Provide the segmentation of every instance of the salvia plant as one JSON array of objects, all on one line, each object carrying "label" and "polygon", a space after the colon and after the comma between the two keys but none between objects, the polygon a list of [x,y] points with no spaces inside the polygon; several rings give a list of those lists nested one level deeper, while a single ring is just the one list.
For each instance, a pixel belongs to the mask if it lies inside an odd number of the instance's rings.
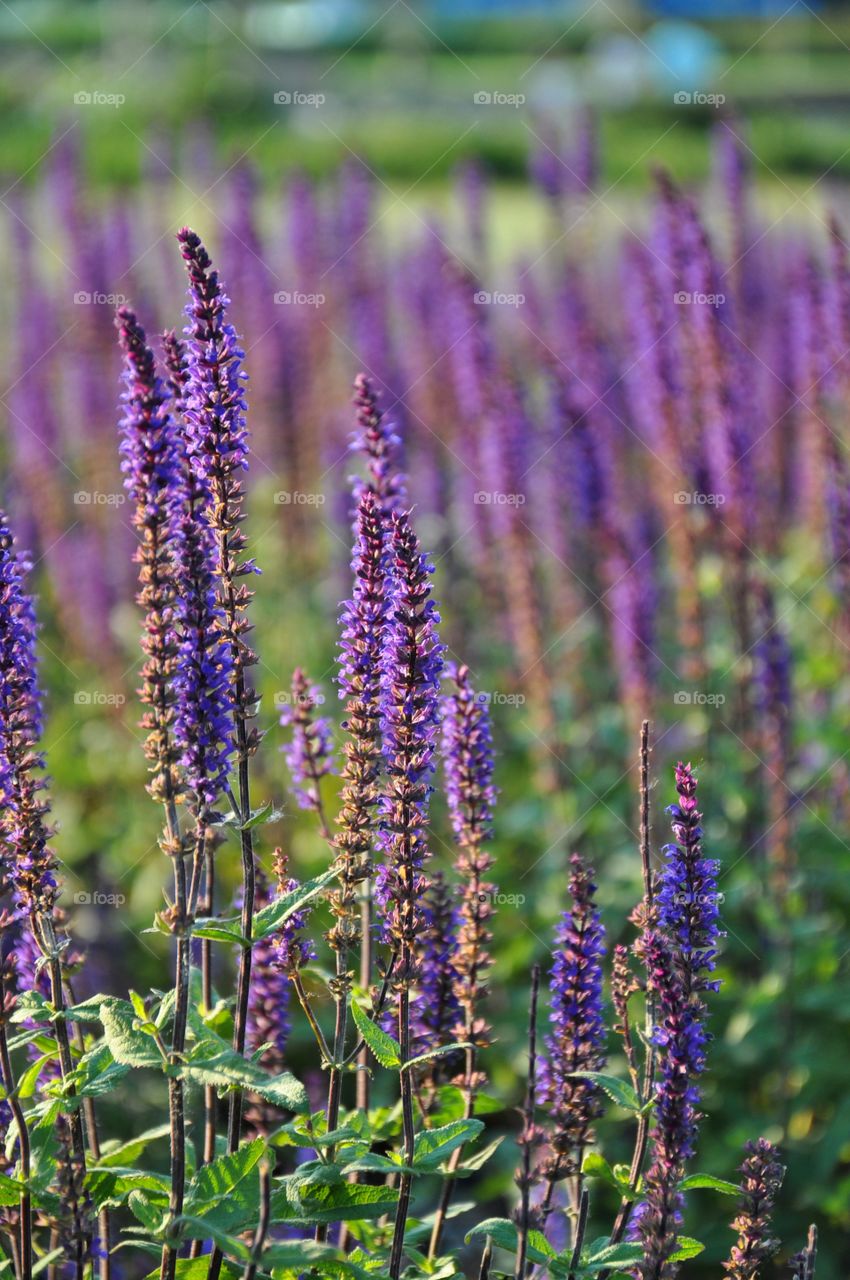
[{"label": "salvia plant", "polygon": [[[171,976],[167,989],[77,999],[75,981],[86,963],[65,925],[46,774],[29,560],[0,516],[0,764],[3,908],[0,1007],[3,1276],[196,1278],[493,1276],[673,1280],[699,1252],[713,1192],[735,1200],[725,1275],[758,1280],[780,1247],[773,1220],[784,1172],[780,1152],[763,1137],[747,1141],[739,1171],[698,1169],[701,1109],[721,946],[717,861],[706,851],[695,769],[679,762],[669,783],[671,842],[655,848],[650,817],[650,724],[641,725],[638,865],[644,882],[625,943],[609,944],[594,869],[576,852],[564,870],[562,915],[528,987],[528,1071],[512,1160],[500,1164],[506,1125],[493,1119],[513,1098],[488,1022],[488,997],[500,974],[490,926],[498,893],[491,844],[499,820],[490,711],[469,667],[449,654],[404,472],[401,437],[367,376],[356,378],[354,450],[364,466],[353,486],[350,590],[342,606],[335,683],[343,712],[335,717],[319,684],[299,667],[284,698],[279,746],[296,804],[307,810],[326,849],[325,870],[305,881],[287,850],[267,846],[266,831],[279,815],[254,792],[255,762],[269,732],[254,685],[251,606],[255,574],[244,525],[249,446],[244,358],[222,282],[198,234],[186,228],[177,235],[189,282],[185,329],[151,344],[134,310],[122,306],[115,319],[125,368],[119,453],[135,531],[143,662],[139,693],[151,799],[159,809],[163,905],[151,929],[170,940]],[[110,1132],[122,1099],[138,1091],[158,1097],[163,1122],[129,1137]],[[633,1130],[631,1162],[609,1164],[598,1142],[602,1118]],[[313,1066],[295,1071],[289,1052],[296,1023],[314,1044]],[[798,1280],[814,1280],[816,1232],[788,1263]],[[446,858],[435,834],[432,806],[447,809],[452,845]],[[240,885],[234,902],[221,892],[236,866]]]}]

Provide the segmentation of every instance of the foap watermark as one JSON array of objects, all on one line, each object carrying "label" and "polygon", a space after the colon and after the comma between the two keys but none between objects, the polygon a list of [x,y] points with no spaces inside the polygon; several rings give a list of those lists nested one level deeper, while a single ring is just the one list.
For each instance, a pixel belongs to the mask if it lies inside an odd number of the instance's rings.
[{"label": "foap watermark", "polygon": [[78,506],[112,506],[117,507],[123,505],[126,500],[126,495],[120,492],[78,491],[73,494],[74,504]]},{"label": "foap watermark", "polygon": [[525,695],[518,693],[507,693],[499,691],[479,691],[476,696],[478,701],[484,705],[496,705],[514,707],[523,706],[527,700]]},{"label": "foap watermark", "polygon": [[126,896],[119,893],[108,893],[100,891],[86,891],[82,890],[74,893],[73,900],[76,906],[107,906],[119,908],[126,904]]},{"label": "foap watermark", "polygon": [[508,93],[500,91],[478,91],[473,94],[473,103],[478,106],[508,106],[517,109],[526,103],[526,95],[521,93]]},{"label": "foap watermark", "polygon": [[721,906],[725,901],[725,894],[718,891],[717,892],[695,893],[678,893],[673,896],[673,900],[676,904],[688,906]]},{"label": "foap watermark", "polygon": [[510,894],[501,892],[487,893],[478,893],[478,901],[489,905],[494,908],[505,907],[522,907],[526,902],[526,897],[522,894]]},{"label": "foap watermark", "polygon": [[706,293],[686,291],[678,291],[673,295],[674,304],[679,305],[692,305],[711,306],[717,308],[724,305],[726,301],[726,295],[722,293]]},{"label": "foap watermark", "polygon": [[718,107],[724,106],[727,97],[721,93],[709,93],[701,91],[690,91],[680,90],[673,94],[673,105],[688,105]]},{"label": "foap watermark", "polygon": [[274,103],[279,106],[303,106],[318,108],[324,105],[327,100],[325,93],[281,90],[274,93],[273,98]]},{"label": "foap watermark", "polygon": [[274,295],[274,304],[279,305],[287,305],[321,307],[326,303],[326,295],[319,293],[310,293],[298,291],[277,291]]},{"label": "foap watermark", "polygon": [[316,492],[294,491],[279,491],[274,494],[274,505],[289,506],[324,506],[326,499],[325,494]]},{"label": "foap watermark", "polygon": [[676,491],[674,495],[674,504],[679,505],[710,506],[723,506],[726,501],[726,495],[722,493],[712,493],[700,491]]},{"label": "foap watermark", "polygon": [[674,705],[681,706],[699,706],[720,707],[724,705],[727,700],[725,695],[718,693],[706,693],[701,691],[685,690],[679,690],[674,693],[673,700]]},{"label": "foap watermark", "polygon": [[291,690],[277,691],[274,697],[275,704],[280,707],[293,706],[301,706],[310,707],[323,705],[326,700],[325,695],[317,691],[313,696],[294,694]]},{"label": "foap watermark", "polygon": [[122,106],[126,101],[126,96],[118,93],[109,93],[99,90],[79,91],[74,93],[73,98],[74,104],[80,106],[109,106],[115,108]]},{"label": "foap watermark", "polygon": [[497,291],[491,291],[479,290],[474,293],[473,298],[474,304],[480,306],[490,305],[497,306],[519,307],[525,305],[526,297],[523,293],[512,293]]},{"label": "foap watermark", "polygon": [[96,291],[76,291],[73,296],[74,305],[91,305],[108,306],[112,308],[129,305],[129,298],[125,295],[118,293],[107,293]]},{"label": "foap watermark", "polygon": [[96,690],[90,691],[78,690],[74,695],[74,704],[80,706],[108,706],[119,707],[124,705],[126,701],[126,695]]},{"label": "foap watermark", "polygon": [[526,504],[526,495],[522,493],[513,493],[498,491],[476,491],[473,496],[474,505],[513,506],[517,508]]}]

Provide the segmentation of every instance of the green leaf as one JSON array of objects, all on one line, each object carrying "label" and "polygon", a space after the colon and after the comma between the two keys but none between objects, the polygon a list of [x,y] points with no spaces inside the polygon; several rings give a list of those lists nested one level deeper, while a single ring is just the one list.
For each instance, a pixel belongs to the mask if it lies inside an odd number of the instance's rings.
[{"label": "green leaf", "polygon": [[484,1128],[483,1122],[475,1119],[454,1121],[437,1129],[424,1130],[415,1136],[413,1162],[416,1169],[436,1170],[452,1151],[478,1136]]},{"label": "green leaf", "polygon": [[695,1173],[684,1178],[680,1184],[680,1189],[684,1191],[703,1188],[715,1190],[725,1195],[736,1196],[741,1195],[741,1187],[735,1183],[714,1177],[712,1175]]},{"label": "green leaf", "polygon": [[336,868],[332,866],[320,875],[305,882],[289,893],[279,896],[256,914],[253,921],[252,938],[256,942],[278,931],[288,918],[318,896],[329,882],[337,878],[338,873]]},{"label": "green leaf", "polygon": [[[630,1266],[640,1261],[643,1256],[643,1247],[640,1243],[620,1242],[612,1245],[607,1237],[602,1237],[590,1245],[582,1254],[581,1267],[584,1274],[591,1274],[615,1266]],[[572,1250],[567,1250],[559,1256],[559,1260],[567,1263],[571,1260]]]},{"label": "green leaf", "polygon": [[200,917],[196,920],[192,928],[193,936],[208,940],[244,946],[247,941],[241,931],[241,921],[237,919],[220,920],[213,918]]},{"label": "green leaf", "polygon": [[132,1067],[151,1067],[159,1069],[163,1067],[162,1056],[150,1036],[138,1028],[136,1016],[130,1003],[113,997],[108,997],[101,1002],[99,1017],[104,1029],[104,1039],[116,1063]]},{"label": "green leaf", "polygon": [[0,1174],[0,1207],[15,1206],[19,1204],[21,1193],[25,1188],[25,1184],[14,1179],[4,1174]]},{"label": "green leaf", "polygon": [[161,1206],[152,1203],[141,1190],[135,1189],[130,1192],[127,1202],[131,1211],[137,1219],[145,1228],[153,1233],[158,1233],[164,1223],[167,1210]]},{"label": "green leaf", "polygon": [[161,1173],[140,1171],[130,1167],[123,1167],[102,1169],[96,1166],[87,1171],[86,1186],[98,1210],[104,1207],[116,1207],[125,1203],[133,1191],[141,1191],[154,1193],[153,1199],[160,1199],[163,1205],[167,1204],[170,1187],[169,1179]]},{"label": "green leaf", "polygon": [[617,1077],[604,1073],[589,1071],[577,1071],[569,1074],[573,1078],[585,1079],[601,1088],[617,1105],[638,1114],[641,1105],[637,1095],[631,1084]]},{"label": "green leaf", "polygon": [[[490,1237],[495,1245],[515,1253],[517,1249],[518,1233],[516,1224],[508,1219],[491,1218],[475,1226],[465,1237],[467,1244],[471,1239]],[[547,1263],[557,1255],[541,1231],[531,1229],[528,1234],[528,1257],[531,1262]]]},{"label": "green leaf", "polygon": [[382,1030],[354,1000],[351,1005],[351,1010],[354,1021],[363,1039],[380,1065],[386,1068],[397,1068],[401,1066],[401,1051],[398,1042]]},{"label": "green leaf", "polygon": [[[176,1280],[206,1280],[210,1263],[209,1255],[191,1259],[178,1259],[176,1266]],[[223,1261],[220,1273],[221,1280],[239,1280],[243,1272],[242,1268],[234,1267],[231,1263]],[[157,1266],[144,1280],[159,1280],[160,1270]]]},{"label": "green leaf", "polygon": [[586,1176],[600,1179],[618,1191],[622,1191],[622,1185],[608,1162],[600,1153],[592,1151],[587,1153],[583,1159],[581,1171]]},{"label": "green leaf", "polygon": [[274,1193],[272,1199],[272,1216],[274,1221],[301,1222],[307,1224],[329,1223],[338,1221],[379,1218],[394,1208],[398,1198],[398,1190],[389,1187],[354,1184],[342,1182],[332,1186],[309,1186],[299,1189],[293,1185],[298,1175],[290,1175]]},{"label": "green leaf", "polygon": [[236,1086],[254,1093],[282,1109],[298,1113],[309,1112],[309,1098],[303,1085],[289,1071],[273,1077],[257,1064],[243,1058],[218,1037],[210,1037],[194,1045],[185,1064],[175,1070],[184,1079],[221,1088]]},{"label": "green leaf", "polygon": [[47,1269],[50,1265],[64,1256],[65,1252],[64,1247],[60,1246],[58,1248],[51,1250],[33,1263],[32,1272],[33,1277],[37,1276]]},{"label": "green leaf", "polygon": [[680,1236],[677,1241],[676,1251],[671,1255],[669,1260],[677,1262],[690,1259],[698,1255],[704,1251],[705,1245],[693,1238],[685,1236]]},{"label": "green leaf", "polygon": [[166,1234],[171,1242],[199,1239],[210,1239],[225,1253],[240,1261],[248,1261],[250,1257],[250,1249],[239,1237],[221,1229],[216,1225],[212,1216],[198,1218],[184,1213],[172,1221]]},{"label": "green leaf", "polygon": [[117,1165],[133,1165],[150,1143],[170,1135],[170,1127],[167,1123],[148,1130],[137,1137],[120,1145],[104,1144],[105,1150],[98,1163],[98,1167],[102,1168]]},{"label": "green leaf", "polygon": [[235,1153],[220,1156],[197,1171],[189,1184],[186,1195],[186,1208],[188,1213],[203,1217],[203,1209],[205,1205],[231,1195],[256,1167],[262,1158],[266,1149],[265,1139],[259,1138],[239,1148]]},{"label": "green leaf", "polygon": [[475,1047],[470,1044],[465,1042],[442,1046],[426,1053],[410,1059],[409,1058],[402,1069],[407,1070],[421,1063],[453,1053]]},{"label": "green leaf", "polygon": [[479,1151],[465,1158],[457,1171],[457,1176],[462,1176],[478,1170],[489,1160],[504,1140],[504,1135],[496,1138]]}]

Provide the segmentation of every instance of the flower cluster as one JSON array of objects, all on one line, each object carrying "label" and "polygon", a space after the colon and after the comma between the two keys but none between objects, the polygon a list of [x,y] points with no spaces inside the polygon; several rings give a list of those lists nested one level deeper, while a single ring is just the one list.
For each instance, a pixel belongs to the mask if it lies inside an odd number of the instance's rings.
[{"label": "flower cluster", "polygon": [[45,785],[42,773],[44,762],[39,746],[42,723],[42,708],[36,661],[36,623],[33,603],[24,586],[28,563],[15,549],[14,540],[4,513],[0,513],[0,812],[0,831],[18,908],[35,916],[51,913],[56,897],[55,858],[47,843],[51,833],[46,821],[49,806],[42,795]]},{"label": "flower cluster", "polygon": [[716,965],[719,913],[717,880],[718,862],[703,857],[701,817],[697,804],[697,784],[690,765],[679,763],[676,767],[676,788],[679,800],[668,808],[676,842],[665,847],[666,860],[657,894],[660,926],[669,934],[675,952],[678,974],[686,1000],[699,993],[717,990],[720,982],[707,978]]},{"label": "flower cluster", "polygon": [[601,1070],[605,1063],[606,1030],[602,1009],[602,958],[605,952],[604,930],[595,901],[594,874],[577,853],[572,855],[569,888],[571,903],[554,935],[556,944],[550,980],[551,1003],[550,1022],[552,1029],[546,1040],[546,1059],[541,1065],[540,1097],[551,1115],[554,1130],[551,1142],[554,1154],[545,1171],[552,1182],[573,1173],[581,1166],[582,1153],[592,1138],[592,1122],[601,1112],[599,1088],[574,1073]]},{"label": "flower cluster", "polygon": [[784,1173],[776,1148],[765,1138],[745,1144],[746,1157],[740,1169],[742,1198],[738,1214],[732,1225],[738,1233],[738,1239],[723,1267],[731,1280],[757,1280],[762,1265],[776,1252],[779,1242],[771,1237],[771,1218],[776,1197],[781,1186]]},{"label": "flower cluster", "polygon": [[438,614],[430,593],[431,565],[421,551],[407,513],[393,514],[390,525],[391,575],[391,599],[381,671],[381,724],[386,781],[386,789],[380,800],[381,827],[380,840],[384,856],[377,875],[376,896],[384,911],[386,936],[411,961],[422,919],[420,900],[427,883],[422,869],[428,855],[425,833],[439,719],[439,691],[444,649],[437,637]]},{"label": "flower cluster", "polygon": [[329,718],[314,715],[315,708],[323,704],[324,698],[318,686],[310,682],[301,668],[296,668],[293,674],[289,703],[281,711],[280,724],[292,730],[291,741],[282,748],[292,779],[294,791],[300,808],[319,811],[321,805],[319,787],[320,779],[334,770],[332,728]]},{"label": "flower cluster", "polygon": [[369,474],[369,482],[355,481],[355,496],[358,500],[364,490],[374,493],[385,516],[402,510],[406,500],[406,479],[398,464],[398,454],[401,443],[400,438],[386,421],[378,405],[377,396],[368,378],[361,373],[356,376],[354,403],[356,409],[359,429],[352,439],[351,449],[366,456]]},{"label": "flower cluster", "polygon": [[[420,955],[418,978],[410,1009],[411,1027],[411,1051],[415,1056],[449,1044],[456,1038],[456,1030],[461,1011],[456,992],[458,976],[455,966],[458,942],[458,912],[452,900],[453,895],[441,872],[434,872],[424,898],[423,923],[419,941]],[[436,1065],[442,1070],[451,1070],[453,1054],[439,1060]]]}]

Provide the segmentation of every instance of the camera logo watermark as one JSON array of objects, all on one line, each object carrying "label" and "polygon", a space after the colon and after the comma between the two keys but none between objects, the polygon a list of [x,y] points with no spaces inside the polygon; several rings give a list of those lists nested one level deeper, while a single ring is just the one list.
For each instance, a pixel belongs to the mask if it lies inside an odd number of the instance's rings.
[{"label": "camera logo watermark", "polygon": [[106,893],[99,891],[79,891],[74,893],[73,901],[76,906],[101,906],[122,907],[126,902],[125,895],[118,893]]},{"label": "camera logo watermark", "polygon": [[320,706],[324,704],[326,700],[325,695],[320,692],[316,692],[314,696],[302,695],[294,695],[290,690],[285,691],[278,691],[274,696],[275,704],[282,707],[289,706],[302,706],[307,707]]},{"label": "camera logo watermark", "polygon": [[97,491],[76,491],[73,496],[74,504],[80,506],[122,506],[126,500],[126,494],[116,492],[108,493]]},{"label": "camera logo watermark", "polygon": [[725,695],[706,693],[700,691],[680,690],[674,693],[673,700],[674,705],[685,706],[704,706],[719,707],[724,705],[727,700]]},{"label": "camera logo watermark", "polygon": [[319,293],[308,293],[296,291],[277,291],[274,295],[274,304],[279,305],[290,305],[319,307],[324,305],[326,301],[326,295]]},{"label": "camera logo watermark", "polygon": [[674,495],[674,504],[679,505],[712,506],[723,506],[726,501],[726,495],[719,493],[707,493],[699,491],[677,491]]},{"label": "camera logo watermark", "polygon": [[73,296],[74,305],[99,305],[113,307],[129,305],[129,298],[125,295],[117,293],[110,293],[83,291],[76,291]]},{"label": "camera logo watermark", "polygon": [[506,693],[498,691],[479,691],[476,696],[479,703],[483,705],[501,705],[513,707],[523,706],[527,700],[525,695],[517,693]]},{"label": "camera logo watermark", "polygon": [[126,697],[122,694],[109,693],[102,691],[88,691],[78,690],[74,695],[74,704],[81,706],[110,706],[119,707],[125,705]]},{"label": "camera logo watermark", "polygon": [[474,505],[513,506],[517,508],[526,504],[526,495],[521,493],[510,493],[498,491],[476,491],[473,496]]},{"label": "camera logo watermark", "polygon": [[497,306],[508,306],[517,308],[525,304],[526,296],[521,293],[508,293],[504,292],[479,290],[474,293],[473,298],[474,304],[480,306],[490,305]]},{"label": "camera logo watermark", "polygon": [[282,90],[274,93],[273,100],[276,105],[289,106],[306,106],[316,108],[323,106],[327,100],[325,93],[307,93],[299,91],[290,91]]},{"label": "camera logo watermark", "polygon": [[499,91],[476,91],[473,96],[473,103],[478,106],[508,106],[517,109],[526,103],[526,95],[519,93],[507,93]]},{"label": "camera logo watermark", "polygon": [[673,94],[673,105],[689,105],[719,107],[724,105],[726,101],[726,95],[719,93],[707,93],[699,91],[688,91],[680,90]]},{"label": "camera logo watermark", "polygon": [[323,506],[326,501],[326,495],[322,493],[298,491],[279,491],[274,494],[274,505],[289,506]]},{"label": "camera logo watermark", "polygon": [[673,296],[673,300],[676,305],[707,305],[717,308],[724,305],[726,301],[726,295],[721,293],[712,293],[708,294],[699,292],[677,291]]},{"label": "camera logo watermark", "polygon": [[125,95],[121,94],[107,93],[99,90],[79,91],[74,93],[73,100],[75,105],[108,106],[116,108],[122,106],[126,101]]}]

